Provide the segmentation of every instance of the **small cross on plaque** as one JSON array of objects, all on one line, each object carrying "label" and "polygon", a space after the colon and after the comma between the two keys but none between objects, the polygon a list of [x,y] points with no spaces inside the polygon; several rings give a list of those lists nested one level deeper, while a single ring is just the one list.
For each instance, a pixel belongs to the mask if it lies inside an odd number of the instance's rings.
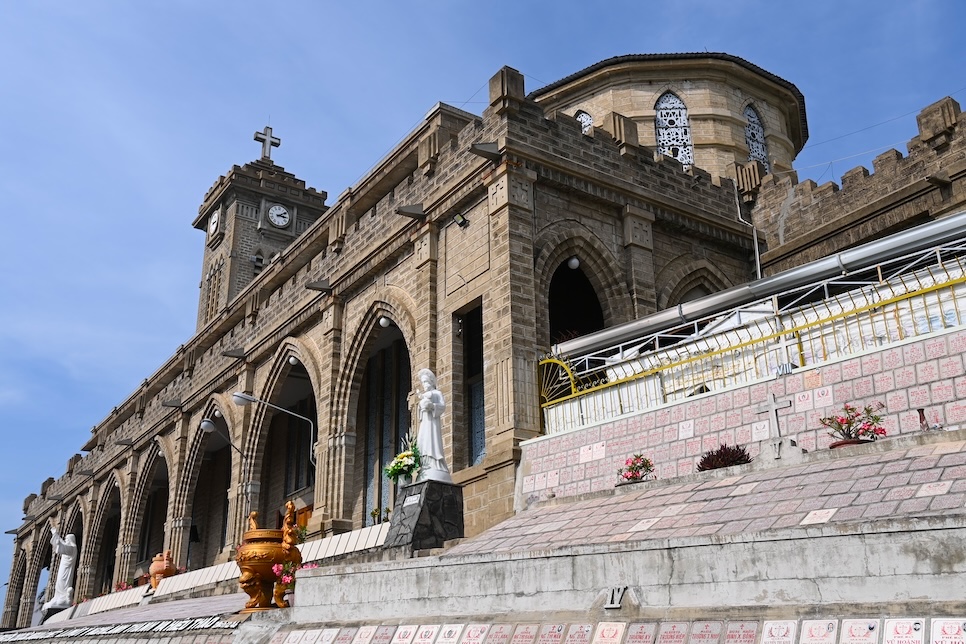
[{"label": "small cross on plaque", "polygon": [[266,126],[262,132],[255,132],[254,136],[254,140],[262,143],[262,159],[270,160],[271,148],[280,146],[280,139],[272,136],[272,129],[270,126]]},{"label": "small cross on plaque", "polygon": [[767,402],[757,408],[757,413],[762,414],[767,413],[770,429],[769,433],[771,437],[780,437],[781,435],[778,412],[779,409],[790,407],[792,403],[789,399],[779,403],[774,393],[769,393]]}]

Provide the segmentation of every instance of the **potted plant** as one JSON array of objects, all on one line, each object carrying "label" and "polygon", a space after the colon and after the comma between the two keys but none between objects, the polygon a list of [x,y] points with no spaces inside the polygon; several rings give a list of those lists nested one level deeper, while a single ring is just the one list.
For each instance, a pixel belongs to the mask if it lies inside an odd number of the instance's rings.
[{"label": "potted plant", "polygon": [[877,413],[885,407],[881,402],[876,402],[861,408],[846,403],[840,413],[820,419],[821,423],[829,429],[829,434],[834,440],[829,447],[833,448],[877,440],[887,434],[886,429],[881,425],[882,417]]},{"label": "potted plant", "polygon": [[277,563],[272,566],[272,572],[276,575],[277,579],[276,593],[281,593],[285,606],[289,607],[294,605],[294,593],[296,582],[296,572],[301,569],[313,569],[318,567],[318,563],[308,563],[304,564],[287,561],[282,563]]},{"label": "potted plant", "polygon": [[634,454],[626,459],[623,467],[619,468],[617,472],[618,476],[618,484],[630,483],[647,480],[653,477],[654,466],[652,460],[641,454]]},{"label": "potted plant", "polygon": [[407,435],[403,440],[404,450],[397,455],[384,469],[386,476],[394,482],[398,482],[398,478],[408,479],[414,482],[420,466],[420,462],[421,456],[416,441]]},{"label": "potted plant", "polygon": [[744,447],[740,445],[730,446],[722,443],[719,448],[707,451],[702,456],[696,467],[697,471],[705,471],[738,465],[751,463],[753,459]]}]

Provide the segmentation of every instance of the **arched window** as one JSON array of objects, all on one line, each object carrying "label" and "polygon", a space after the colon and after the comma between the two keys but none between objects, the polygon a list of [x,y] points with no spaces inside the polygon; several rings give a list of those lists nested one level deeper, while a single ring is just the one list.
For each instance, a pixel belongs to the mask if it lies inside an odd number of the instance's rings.
[{"label": "arched window", "polygon": [[655,106],[655,128],[658,152],[663,155],[673,157],[685,166],[693,165],[693,148],[686,106],[676,95],[670,92],[666,92],[658,100]]},{"label": "arched window", "polygon": [[593,126],[593,117],[588,113],[582,110],[578,110],[573,117],[580,123],[582,133],[587,134]]},{"label": "arched window", "polygon": [[746,143],[749,150],[749,161],[759,161],[764,165],[767,172],[770,172],[770,167],[767,146],[765,138],[764,130],[761,119],[757,111],[749,104],[744,110],[744,116],[747,121],[745,132]]}]

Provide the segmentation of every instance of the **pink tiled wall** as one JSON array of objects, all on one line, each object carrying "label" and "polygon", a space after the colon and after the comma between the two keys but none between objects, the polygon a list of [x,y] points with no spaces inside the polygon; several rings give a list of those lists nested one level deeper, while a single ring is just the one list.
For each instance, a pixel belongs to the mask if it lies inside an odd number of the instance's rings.
[{"label": "pink tiled wall", "polygon": [[773,392],[779,404],[791,403],[778,411],[782,435],[794,435],[800,447],[808,450],[825,449],[832,440],[818,420],[831,414],[847,402],[858,406],[879,401],[887,405],[882,413],[889,436],[920,431],[918,409],[924,409],[929,424],[939,423],[949,429],[966,425],[966,371],[962,354],[966,351],[966,330],[960,329],[817,367],[721,393],[713,393],[586,428],[539,438],[522,445],[522,501],[533,498],[565,497],[613,487],[617,480],[616,472],[628,456],[641,452],[654,461],[658,478],[669,478],[692,473],[701,454],[722,444],[745,444],[754,456],[759,448],[753,437],[761,437],[768,414],[757,412]]}]

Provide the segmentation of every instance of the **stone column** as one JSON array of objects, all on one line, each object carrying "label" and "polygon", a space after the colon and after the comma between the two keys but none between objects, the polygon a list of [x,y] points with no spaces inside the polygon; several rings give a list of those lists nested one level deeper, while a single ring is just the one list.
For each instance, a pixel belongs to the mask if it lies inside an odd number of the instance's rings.
[{"label": "stone column", "polygon": [[[164,550],[171,550],[172,554],[172,558],[176,567],[187,567],[188,563],[190,533],[190,529],[192,522],[192,516],[181,516],[179,517],[168,517],[166,524],[165,539]],[[151,558],[158,553],[148,553]]]},{"label": "stone column", "polygon": [[630,291],[634,320],[657,311],[655,284],[655,276],[653,256],[653,240],[652,227],[655,217],[652,213],[632,205],[625,205],[623,219],[626,277]]}]

